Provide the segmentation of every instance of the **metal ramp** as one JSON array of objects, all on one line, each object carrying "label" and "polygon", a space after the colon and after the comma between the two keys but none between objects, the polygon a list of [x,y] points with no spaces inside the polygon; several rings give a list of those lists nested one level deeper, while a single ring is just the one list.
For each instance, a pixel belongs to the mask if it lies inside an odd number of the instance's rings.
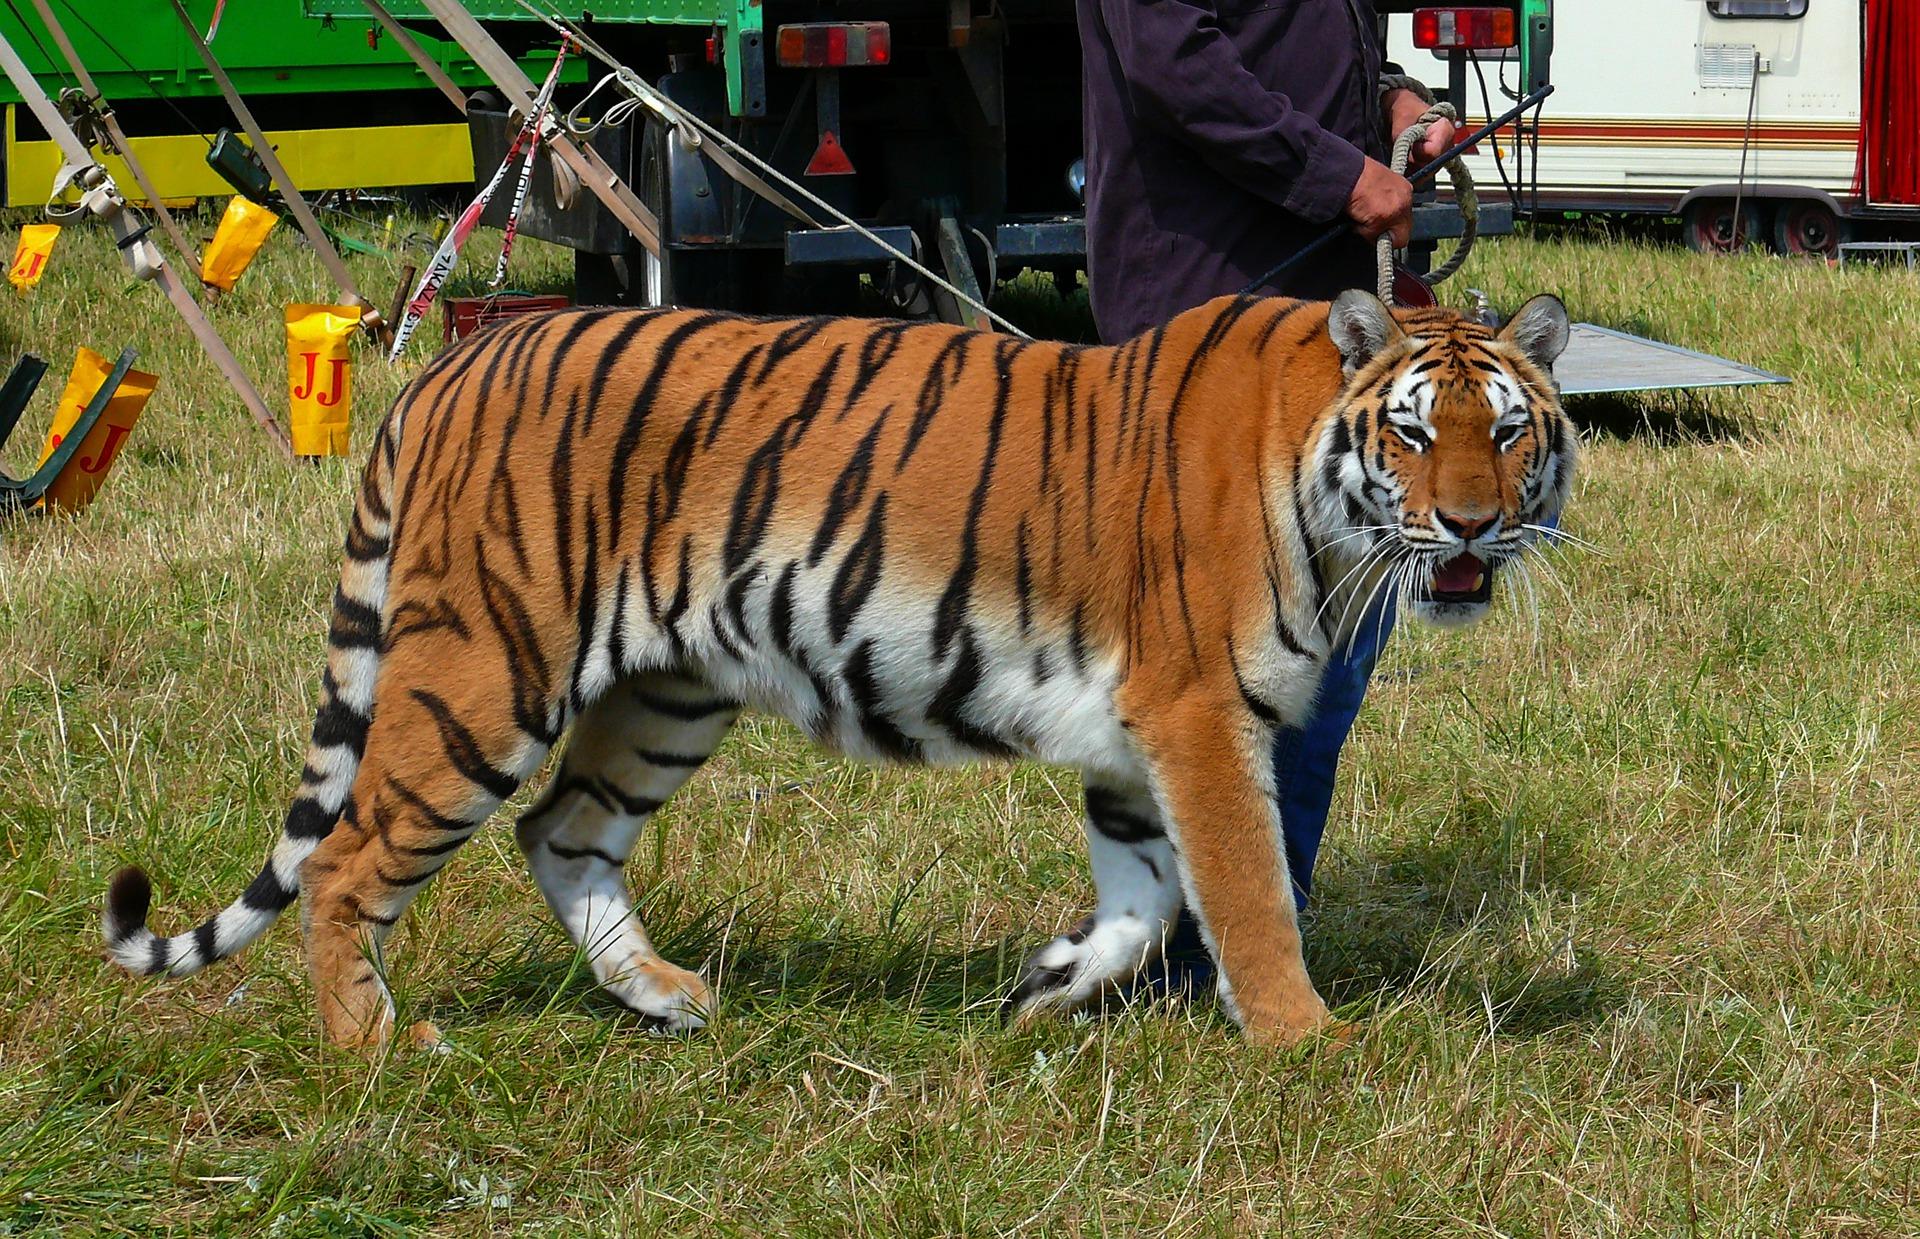
[{"label": "metal ramp", "polygon": [[1707,388],[1789,383],[1789,378],[1737,362],[1588,323],[1574,323],[1567,348],[1553,367],[1563,395],[1586,395],[1684,388]]}]

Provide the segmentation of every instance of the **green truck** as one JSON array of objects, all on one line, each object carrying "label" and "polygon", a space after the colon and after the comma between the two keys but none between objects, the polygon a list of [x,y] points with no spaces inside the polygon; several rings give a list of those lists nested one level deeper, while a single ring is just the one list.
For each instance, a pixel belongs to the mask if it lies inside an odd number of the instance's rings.
[{"label": "green truck", "polygon": [[[211,44],[303,190],[388,186],[423,186],[470,182],[473,174],[465,124],[393,39],[381,36],[365,9],[354,4],[354,17],[316,20],[295,0],[245,0],[224,5]],[[165,198],[178,201],[231,192],[205,160],[209,139],[224,127],[238,128],[166,0],[50,0],[50,5]],[[6,80],[0,78],[1,171],[5,206],[30,207],[44,203],[62,159]],[[56,95],[74,79],[32,6],[22,0],[0,9],[0,34],[19,52],[40,84]],[[436,41],[430,49],[455,81],[468,88],[484,86],[485,78],[452,44]],[[187,7],[202,34],[213,24],[214,0],[189,0]],[[107,164],[120,185],[131,190],[134,180],[111,158]]]},{"label": "green truck", "polygon": [[[613,56],[886,241],[885,248],[858,229],[801,224],[728,178],[716,164],[643,109],[626,125],[602,128],[592,140],[661,219],[665,245],[659,258],[642,248],[589,194],[560,205],[542,168],[522,228],[575,249],[581,300],[765,310],[843,308],[864,272],[899,309],[968,321],[968,308],[892,260],[887,248],[910,254],[971,293],[1025,268],[1068,274],[1085,265],[1085,240],[1080,198],[1080,52],[1072,0],[618,0],[591,10],[567,9]],[[1385,0],[1374,6],[1384,14],[1424,13],[1424,23],[1483,56],[1512,61],[1521,93],[1545,83],[1551,52],[1551,0],[1440,8]],[[467,7],[516,53],[547,43],[554,33],[520,0],[471,0]],[[484,92],[469,108],[476,164],[484,176],[502,157],[516,122]],[[1428,201],[1416,214],[1417,259],[1462,228],[1451,204]],[[1480,223],[1483,234],[1511,228],[1512,208],[1488,195]],[[1451,93],[1469,115],[1466,54],[1450,53]],[[425,34],[435,29],[417,0],[401,0],[397,10]],[[343,15],[358,0],[305,0]],[[1497,27],[1503,48],[1486,37]]]},{"label": "green truck", "polygon": [[[1085,264],[1079,193],[1079,48],[1072,0],[606,0],[590,7],[537,0],[468,0],[466,6],[538,81],[551,65],[558,38],[532,9],[564,13],[621,61],[902,252],[914,255],[964,288],[981,288],[1025,268],[1069,273]],[[303,189],[460,184],[491,175],[517,126],[469,59],[441,31],[419,0],[395,0],[387,6],[471,98],[462,119],[357,0],[254,0],[224,5],[212,45]],[[576,251],[579,300],[761,309],[845,307],[864,272],[902,309],[965,318],[964,309],[855,229],[802,225],[730,178],[711,159],[642,110],[590,140],[660,217],[666,244],[654,258],[589,193],[565,193],[542,160],[521,228]],[[167,199],[227,192],[205,160],[207,136],[232,122],[164,0],[50,0]],[[1466,30],[1497,9],[1513,48],[1480,53],[1516,61],[1523,84],[1545,82],[1552,38],[1550,0],[1445,8],[1376,0],[1381,13],[1439,12]],[[41,203],[60,160],[15,99],[3,94],[5,203]],[[0,30],[50,88],[67,80],[32,12],[16,4],[0,13]],[[1424,243],[1459,233],[1458,212],[1431,202],[1418,211],[1415,236]],[[577,103],[604,69],[575,54],[563,75],[562,104]],[[1487,204],[1482,233],[1511,226],[1504,204]],[[1453,96],[1467,100],[1465,58],[1454,54]],[[203,31],[215,14],[214,0],[188,4]]]}]

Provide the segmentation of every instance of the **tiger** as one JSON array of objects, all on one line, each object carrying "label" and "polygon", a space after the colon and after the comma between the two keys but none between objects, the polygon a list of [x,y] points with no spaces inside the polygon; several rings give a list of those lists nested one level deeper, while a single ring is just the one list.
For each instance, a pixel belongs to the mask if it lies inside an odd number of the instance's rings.
[{"label": "tiger", "polygon": [[383,974],[382,941],[424,886],[567,737],[550,778],[514,830],[540,891],[606,992],[657,1032],[686,1033],[714,1019],[717,999],[705,976],[662,959],[635,913],[623,866],[654,813],[709,759],[744,707],[786,717],[817,743],[861,760],[939,764],[1022,757],[1079,769],[1096,901],[1088,918],[1032,953],[1005,1000],[1012,1020],[1083,1010],[1129,992],[1187,908],[1217,964],[1217,1000],[1251,1043],[1286,1045],[1329,1028],[1331,1015],[1306,970],[1276,801],[1275,732],[1309,720],[1324,669],[1389,595],[1418,620],[1462,626],[1488,613],[1494,576],[1557,522],[1575,476],[1578,444],[1551,373],[1570,331],[1561,301],[1537,295],[1498,330],[1449,310],[1396,310],[1360,290],[1329,302],[1219,297],[1117,347],[1037,341],[936,323],[834,318],[765,319],[702,310],[574,308],[489,327],[427,362],[380,422],[351,512],[306,764],[273,849],[251,884],[219,914],[177,937],[148,929],[152,882],[134,866],[113,876],[102,916],[108,956],[131,973],[187,975],[252,943],[297,897],[323,1037],[342,1047],[378,1048],[391,1038],[397,1013]]}]

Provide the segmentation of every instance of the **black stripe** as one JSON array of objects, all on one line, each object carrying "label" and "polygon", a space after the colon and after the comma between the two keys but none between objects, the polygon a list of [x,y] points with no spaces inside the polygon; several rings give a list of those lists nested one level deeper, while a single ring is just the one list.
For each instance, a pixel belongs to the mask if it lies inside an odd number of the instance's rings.
[{"label": "black stripe", "polygon": [[[729,581],[725,596],[725,613],[730,620],[738,639],[749,646],[753,645],[753,636],[749,629],[746,614],[747,594],[763,575],[760,563],[757,561]],[[715,626],[716,635],[720,635],[720,626],[717,622]]]},{"label": "black stripe", "polygon": [[613,799],[602,787],[602,780],[595,778],[567,773],[563,772],[546,796],[546,804],[543,808],[556,804],[561,798],[570,793],[582,795],[594,801],[605,811],[612,813],[617,807]]},{"label": "black stripe", "polygon": [[997,382],[993,410],[989,420],[984,454],[962,530],[958,563],[937,606],[932,637],[933,657],[942,659],[967,615],[979,557],[978,543],[980,523],[991,488],[1010,400],[1012,380],[1009,359],[1019,346],[1004,341],[997,344],[994,370]]},{"label": "black stripe", "polygon": [[563,336],[551,349],[544,362],[545,374],[544,388],[538,411],[544,416],[553,406],[553,397],[566,360],[594,326],[606,318],[625,312],[618,309],[603,308],[582,308],[566,316],[566,329]]},{"label": "black stripe", "polygon": [[317,712],[311,736],[311,743],[321,747],[347,746],[357,759],[363,755],[369,721],[330,694]]},{"label": "black stripe", "polygon": [[1125,798],[1098,786],[1086,786],[1084,789],[1087,819],[1101,834],[1118,842],[1133,844],[1164,837],[1164,832],[1156,822],[1128,809]]},{"label": "black stripe", "polygon": [[628,629],[627,615],[631,601],[630,574],[622,569],[617,573],[613,611],[608,628],[608,662],[617,671],[628,671],[627,633]]},{"label": "black stripe", "polygon": [[385,558],[391,549],[388,537],[374,535],[365,525],[365,500],[355,507],[344,548],[347,557],[359,562],[367,562]]},{"label": "black stripe", "polygon": [[466,834],[454,836],[433,845],[421,847],[388,843],[389,848],[396,853],[411,856],[423,857],[445,855],[465,844],[471,836]]},{"label": "black stripe", "polygon": [[904,335],[915,328],[916,324],[901,322],[877,324],[862,343],[855,374],[836,420],[842,420],[851,413],[859,399],[897,352]]},{"label": "black stripe", "polygon": [[655,812],[664,804],[664,800],[640,795],[630,795],[609,780],[602,777],[599,781],[600,789],[616,803],[621,811],[631,817],[645,817]]},{"label": "black stripe", "polygon": [[281,885],[270,863],[265,864],[240,897],[242,903],[251,909],[268,912],[279,912],[293,902],[297,895],[297,889],[289,889]]},{"label": "black stripe", "polygon": [[192,938],[202,962],[211,962],[221,957],[216,952],[217,919],[205,922],[193,931]]},{"label": "black stripe", "polygon": [[722,427],[730,414],[737,405],[739,394],[745,382],[747,373],[756,361],[766,353],[768,345],[763,341],[747,350],[737,361],[719,390],[712,417],[707,426],[703,446],[709,449],[713,446]]},{"label": "black stripe", "polygon": [[600,860],[617,870],[624,868],[624,861],[616,858],[606,851],[591,846],[576,849],[563,847],[549,840],[545,846],[554,855],[563,859],[580,859],[590,857]]},{"label": "black stripe", "polygon": [[1230,667],[1243,702],[1260,721],[1271,727],[1281,726],[1282,720],[1277,710],[1253,693],[1244,678],[1230,636],[1225,643]]},{"label": "black stripe", "polygon": [[328,640],[330,645],[344,649],[376,649],[380,642],[380,616],[376,610],[348,596],[343,587],[337,587],[334,595]]},{"label": "black stripe", "polygon": [[[585,710],[587,703],[581,688],[581,678],[585,670],[597,630],[598,582],[600,567],[600,518],[594,498],[589,494],[583,516],[585,539],[580,590],[576,599],[574,628],[576,644],[568,685],[567,699],[576,714]],[[612,551],[612,541],[607,548]]]},{"label": "black stripe", "polygon": [[691,769],[699,767],[707,760],[708,754],[688,754],[637,746],[632,751],[643,761],[655,766],[672,768]]},{"label": "black stripe", "polygon": [[300,840],[322,840],[329,835],[338,819],[338,814],[328,811],[316,798],[302,795],[295,798],[289,808],[281,832],[288,837]]},{"label": "black stripe", "polygon": [[896,473],[905,467],[942,404],[949,384],[958,381],[965,369],[965,351],[971,341],[978,337],[972,333],[956,332],[934,357],[917,396],[914,416],[895,466]]},{"label": "black stripe", "polygon": [[836,645],[844,640],[852,622],[876,589],[882,573],[885,555],[885,525],[888,495],[884,490],[876,497],[862,533],[840,563],[834,575],[829,594],[828,620],[831,639]]},{"label": "black stripe", "polygon": [[[608,522],[609,526],[607,546],[610,552],[618,554],[625,510],[625,493],[630,463],[634,460],[637,446],[662,385],[669,373],[673,372],[675,356],[691,337],[716,324],[738,321],[721,314],[691,314],[669,333],[654,350],[649,362],[646,378],[637,394],[618,438],[608,458],[612,465],[609,486]],[[597,387],[589,405],[599,396]],[[590,417],[585,430],[591,431]]]},{"label": "black stripe", "polygon": [[1018,620],[1020,636],[1025,637],[1030,634],[1032,626],[1032,612],[1033,588],[1028,544],[1029,540],[1027,519],[1023,516],[1016,526],[1016,564],[1015,585],[1018,608]]},{"label": "black stripe", "polygon": [[492,572],[486,556],[486,540],[477,534],[474,540],[474,559],[481,596],[489,619],[504,649],[505,676],[512,691],[514,720],[520,731],[549,747],[559,738],[548,719],[553,689],[550,671],[532,618],[517,593],[502,577]]},{"label": "black stripe", "polygon": [[769,622],[771,635],[777,651],[790,657],[794,655],[792,640],[792,625],[794,616],[793,585],[798,567],[798,561],[789,561],[784,567],[776,584],[770,601]]},{"label": "black stripe", "polygon": [[376,877],[385,885],[398,889],[403,889],[425,883],[435,875],[441,866],[437,865],[429,867],[424,871],[412,876],[390,874],[376,862],[373,867]]},{"label": "black stripe", "polygon": [[884,702],[873,672],[874,643],[870,638],[857,645],[848,661],[843,674],[852,696],[861,729],[875,748],[888,755],[906,761],[920,761],[924,755],[919,741],[906,736],[882,709]]},{"label": "black stripe", "polygon": [[593,361],[593,369],[587,379],[583,415],[582,433],[590,433],[602,397],[616,367],[631,343],[645,328],[664,315],[657,313],[641,312],[626,318],[606,343],[601,346]]},{"label": "black stripe", "polygon": [[1013,746],[976,723],[969,715],[968,704],[982,677],[982,661],[973,631],[970,626],[961,631],[957,657],[952,671],[928,707],[928,720],[947,730],[958,742],[981,753],[1002,757],[1013,757],[1016,751]]},{"label": "black stripe", "polygon": [[426,708],[434,720],[442,746],[455,770],[469,781],[501,800],[511,796],[520,783],[518,779],[499,770],[487,760],[471,731],[461,722],[443,699],[430,691],[416,688],[410,691],[410,696]]},{"label": "black stripe", "polygon": [[574,595],[574,554],[572,476],[574,436],[580,413],[578,391],[569,393],[567,411],[556,436],[553,454],[547,468],[551,493],[550,505],[554,518],[554,546],[559,571],[562,597],[571,603]]},{"label": "black stripe", "polygon": [[807,562],[809,567],[816,566],[832,543],[842,523],[863,499],[870,476],[873,457],[878,438],[885,423],[888,410],[884,410],[857,444],[836,479],[829,495],[827,508],[808,553]]},{"label": "black stripe", "polygon": [[[477,826],[477,822],[444,813],[429,803],[408,785],[391,775],[387,775],[385,780],[388,787],[423,818],[428,826],[441,832],[466,834]],[[376,800],[376,819],[383,837],[389,832],[390,824],[386,816],[378,812],[378,804]]]},{"label": "black stripe", "polygon": [[461,614],[445,598],[437,598],[430,604],[418,601],[407,601],[396,606],[385,639],[386,648],[390,649],[402,638],[433,631],[448,630],[464,640],[471,640],[471,633]]}]

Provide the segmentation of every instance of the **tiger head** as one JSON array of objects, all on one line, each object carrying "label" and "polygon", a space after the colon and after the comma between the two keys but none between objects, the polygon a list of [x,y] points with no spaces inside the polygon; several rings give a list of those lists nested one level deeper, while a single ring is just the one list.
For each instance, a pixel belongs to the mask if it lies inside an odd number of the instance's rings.
[{"label": "tiger head", "polygon": [[1577,435],[1562,409],[1550,368],[1569,342],[1566,307],[1553,295],[1535,296],[1499,332],[1451,312],[1395,313],[1370,293],[1350,290],[1332,304],[1328,325],[1349,383],[1323,438],[1322,475],[1329,489],[1326,509],[1348,540],[1340,557],[1357,565],[1417,618],[1440,626],[1461,626],[1478,621],[1489,609],[1493,580],[1501,568],[1517,560],[1534,540],[1551,532],[1569,493],[1577,456]]}]

